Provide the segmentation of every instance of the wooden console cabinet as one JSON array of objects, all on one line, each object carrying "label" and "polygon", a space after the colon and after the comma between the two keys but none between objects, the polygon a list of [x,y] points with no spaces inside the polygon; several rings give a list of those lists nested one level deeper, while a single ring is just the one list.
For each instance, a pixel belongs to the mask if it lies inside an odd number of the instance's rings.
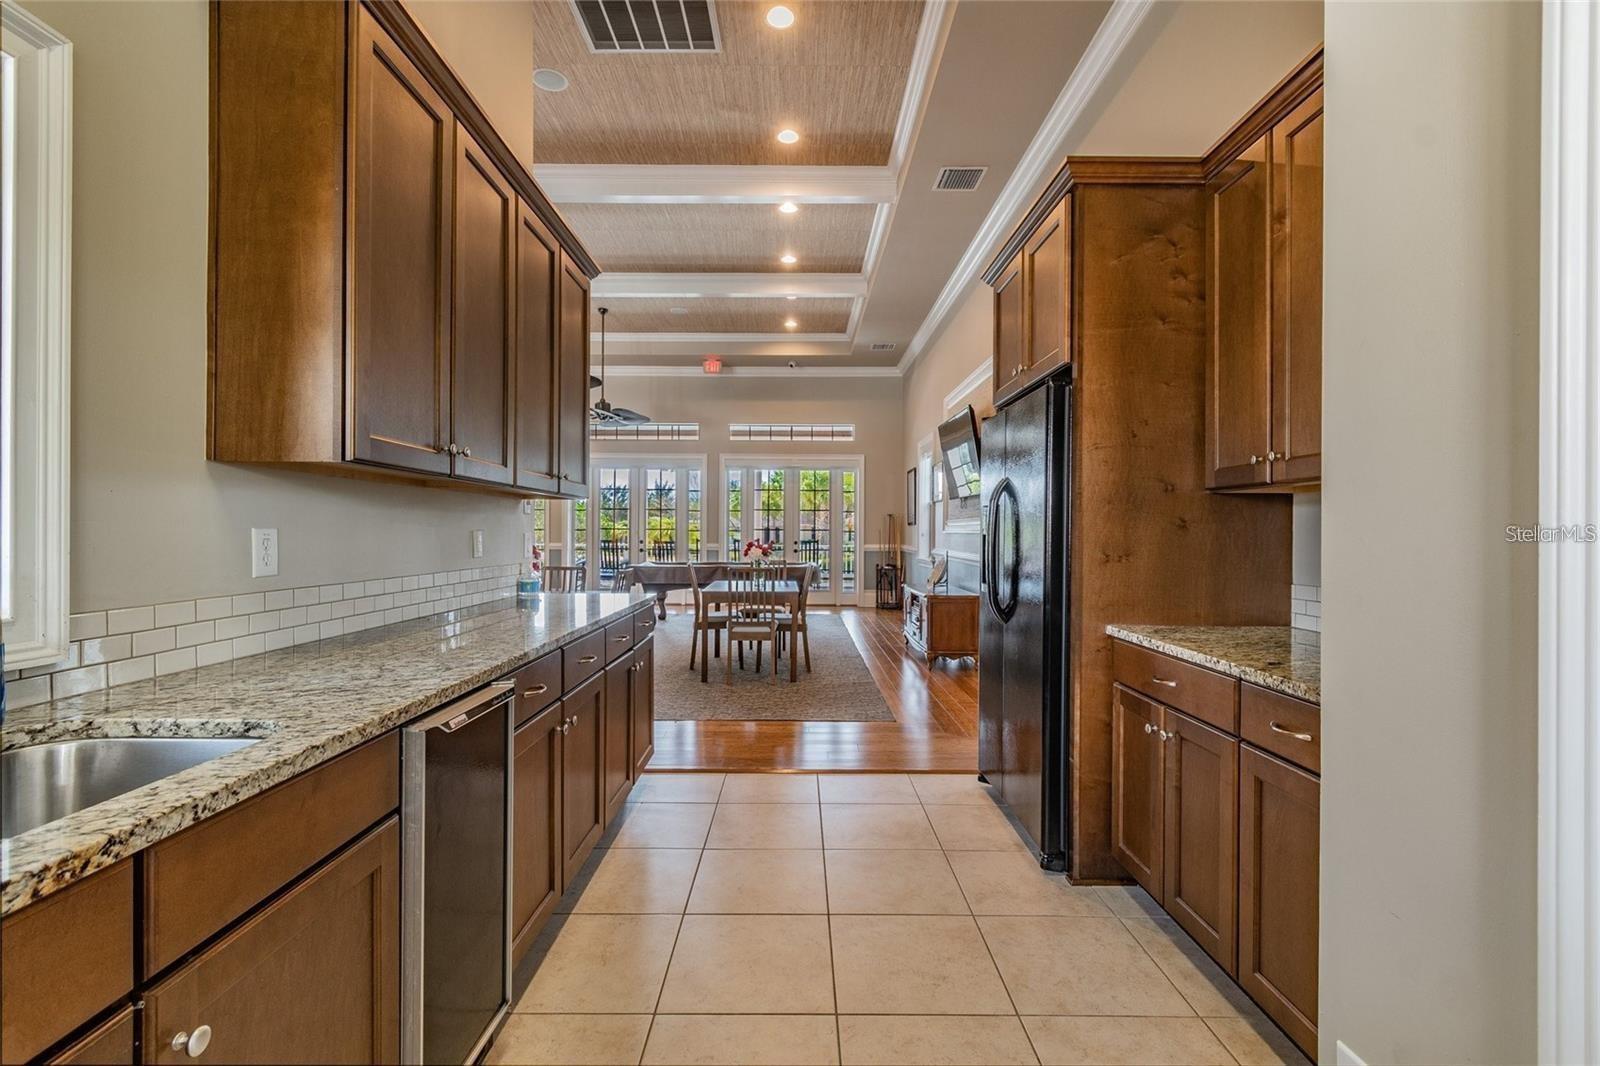
[{"label": "wooden console cabinet", "polygon": [[903,615],[903,635],[908,646],[925,657],[929,663],[940,657],[978,657],[978,599],[977,595],[939,593],[907,584],[904,588]]}]

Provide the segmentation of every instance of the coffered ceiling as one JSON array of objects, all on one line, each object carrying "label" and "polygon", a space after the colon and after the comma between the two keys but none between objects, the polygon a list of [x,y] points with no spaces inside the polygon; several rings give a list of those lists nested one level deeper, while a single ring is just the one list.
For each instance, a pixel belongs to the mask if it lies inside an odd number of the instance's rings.
[{"label": "coffered ceiling", "polygon": [[[687,366],[715,354],[733,367],[770,365],[779,358],[805,366],[892,367],[900,360],[1105,16],[1108,0],[781,0],[794,18],[784,29],[768,23],[777,0],[718,0],[709,7],[718,47],[696,51],[596,51],[572,0],[536,2],[535,65],[564,75],[566,89],[535,91],[535,175],[603,269],[593,288],[596,305],[608,306],[608,348],[612,364]],[[625,31],[678,0],[605,0],[588,14]],[[936,179],[943,166],[988,168],[975,191],[937,191]]]}]

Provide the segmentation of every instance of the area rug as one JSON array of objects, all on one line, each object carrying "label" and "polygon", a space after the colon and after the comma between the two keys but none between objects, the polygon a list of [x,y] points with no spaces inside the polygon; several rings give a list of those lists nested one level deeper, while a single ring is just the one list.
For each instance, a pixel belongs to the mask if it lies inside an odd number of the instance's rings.
[{"label": "area rug", "polygon": [[746,669],[741,671],[735,657],[732,684],[728,683],[725,661],[712,655],[707,683],[701,683],[698,658],[693,672],[689,668],[692,616],[673,612],[656,627],[655,717],[668,720],[847,721],[893,721],[892,715],[842,620],[837,615],[809,612],[812,673],[805,672],[802,647],[797,682],[789,683],[787,656],[780,661],[777,684],[773,684],[768,648],[763,648],[763,672],[756,674],[753,648],[746,648]]}]

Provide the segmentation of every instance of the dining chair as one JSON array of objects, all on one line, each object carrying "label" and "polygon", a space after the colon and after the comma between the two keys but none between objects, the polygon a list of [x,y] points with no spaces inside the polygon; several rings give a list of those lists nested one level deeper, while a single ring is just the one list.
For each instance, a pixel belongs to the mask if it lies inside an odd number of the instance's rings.
[{"label": "dining chair", "polygon": [[[786,580],[795,580],[799,586],[793,617],[786,604],[778,611],[779,641],[780,649],[786,646],[787,634],[793,631],[802,643],[806,672],[812,672],[807,621],[807,607],[809,591],[816,569],[812,563],[784,566],[782,576]],[[795,649],[790,648],[787,653],[795,655]]]},{"label": "dining chair", "polygon": [[765,573],[754,571],[730,574],[728,581],[730,591],[726,627],[731,651],[726,661],[726,683],[732,684],[732,664],[734,648],[738,647],[741,669],[743,668],[743,648],[745,643],[754,643],[756,650],[756,671],[761,672],[761,645],[768,642],[774,647],[771,657],[774,685],[777,681],[778,660],[777,647],[778,634],[777,619],[779,602],[775,579]]},{"label": "dining chair", "polygon": [[544,577],[544,590],[548,592],[567,593],[583,592],[586,588],[586,568],[582,566],[546,566],[543,571]]},{"label": "dining chair", "polygon": [[727,609],[708,605],[703,594],[703,587],[715,578],[722,567],[716,564],[689,564],[694,614],[690,645],[690,670],[695,669],[701,632],[708,631],[716,654],[719,659],[722,634],[727,625]]}]

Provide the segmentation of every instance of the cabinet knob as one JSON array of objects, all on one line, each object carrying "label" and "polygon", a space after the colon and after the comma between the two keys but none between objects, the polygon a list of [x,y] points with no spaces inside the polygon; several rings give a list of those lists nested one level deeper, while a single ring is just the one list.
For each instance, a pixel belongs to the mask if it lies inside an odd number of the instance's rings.
[{"label": "cabinet knob", "polygon": [[1175,736],[1175,733],[1164,730],[1158,730],[1160,739],[1163,743]]},{"label": "cabinet knob", "polygon": [[452,441],[445,450],[452,456],[459,454],[459,447]]},{"label": "cabinet knob", "polygon": [[570,731],[571,725],[571,721],[569,720],[564,722],[560,728],[561,734],[566,735]]},{"label": "cabinet knob", "polygon": [[1273,450],[1269,450],[1266,457],[1266,461],[1270,462],[1282,460],[1287,458],[1286,455],[1278,453]]},{"label": "cabinet knob", "polygon": [[1150,734],[1154,732],[1155,728],[1153,724],[1147,722],[1144,725],[1144,731],[1146,734]]},{"label": "cabinet knob", "polygon": [[472,454],[470,447],[465,447],[461,449],[461,454],[465,457],[470,458]]},{"label": "cabinet knob", "polygon": [[1261,461],[1261,457],[1254,454],[1250,455],[1248,460],[1250,465],[1258,465]]},{"label": "cabinet knob", "polygon": [[180,1032],[172,1038],[171,1046],[174,1051],[181,1051],[191,1058],[197,1058],[202,1055],[209,1045],[212,1034],[211,1026],[207,1025],[197,1026],[192,1032]]}]

